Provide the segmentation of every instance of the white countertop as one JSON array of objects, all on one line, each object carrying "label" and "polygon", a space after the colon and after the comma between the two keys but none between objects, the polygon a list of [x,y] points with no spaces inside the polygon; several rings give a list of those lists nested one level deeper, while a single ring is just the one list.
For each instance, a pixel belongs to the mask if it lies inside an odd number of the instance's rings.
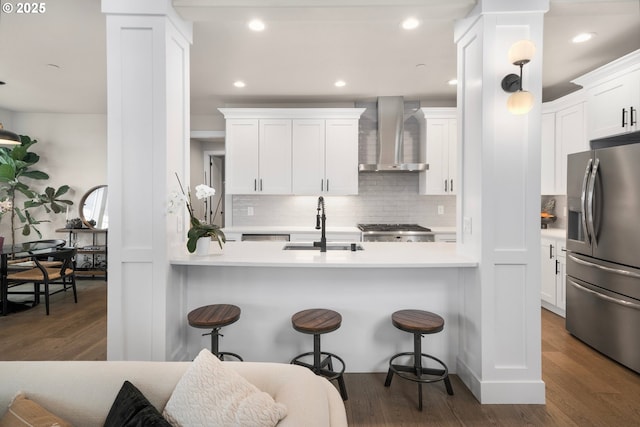
[{"label": "white countertop", "polygon": [[553,228],[550,228],[546,229],[541,229],[541,237],[553,238],[560,239],[566,239],[566,229]]},{"label": "white countertop", "polygon": [[321,253],[317,250],[282,250],[286,242],[246,242],[227,242],[222,253],[214,253],[216,245],[212,244],[211,254],[206,256],[198,256],[188,253],[185,247],[176,248],[175,254],[170,261],[172,265],[205,266],[280,267],[306,267],[325,268],[329,267],[348,268],[427,268],[450,267],[476,267],[478,261],[456,253],[456,245],[449,243],[436,243],[358,242],[365,249],[353,252],[337,250]]}]

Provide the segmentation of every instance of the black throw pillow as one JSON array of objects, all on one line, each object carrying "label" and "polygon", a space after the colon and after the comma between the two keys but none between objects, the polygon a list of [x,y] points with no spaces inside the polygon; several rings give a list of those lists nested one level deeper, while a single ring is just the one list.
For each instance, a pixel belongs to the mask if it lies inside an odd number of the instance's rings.
[{"label": "black throw pillow", "polygon": [[118,394],[107,416],[104,427],[171,427],[171,426],[141,392],[129,381],[125,381]]}]

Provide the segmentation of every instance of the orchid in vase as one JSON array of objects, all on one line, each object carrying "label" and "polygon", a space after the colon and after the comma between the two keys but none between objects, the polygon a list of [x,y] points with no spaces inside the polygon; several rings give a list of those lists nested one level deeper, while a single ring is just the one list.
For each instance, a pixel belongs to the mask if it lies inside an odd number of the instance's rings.
[{"label": "orchid in vase", "polygon": [[[191,193],[189,189],[185,192],[184,188],[176,172],[176,176],[180,189],[180,193],[175,192],[171,194],[168,209],[170,213],[177,213],[180,205],[185,202],[190,218],[190,228],[187,235],[187,248],[190,253],[195,252],[198,239],[215,237],[221,249],[226,241],[225,236],[218,225],[205,223],[199,220],[195,215],[191,200]],[[201,200],[215,195],[215,189],[203,184],[195,186],[197,200]]]}]

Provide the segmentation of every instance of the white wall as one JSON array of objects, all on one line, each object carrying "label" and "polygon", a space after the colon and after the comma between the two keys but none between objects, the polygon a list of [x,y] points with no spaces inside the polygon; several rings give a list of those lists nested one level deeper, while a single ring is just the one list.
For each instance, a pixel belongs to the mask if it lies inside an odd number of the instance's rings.
[{"label": "white wall", "polygon": [[[0,122],[4,122],[7,129],[39,141],[29,149],[40,156],[40,160],[33,168],[49,174],[50,179],[46,181],[33,181],[32,187],[43,191],[48,186],[57,187],[68,184],[72,189],[63,197],[74,202],[69,212],[69,218],[78,217],[79,201],[87,190],[96,185],[106,184],[107,179],[106,136],[106,115],[92,114],[66,114],[10,112],[6,110],[0,110]],[[60,233],[56,233],[54,229],[64,227],[66,214],[48,215],[43,210],[38,212],[37,219],[50,219],[51,223],[44,223],[38,226],[44,238],[65,238]],[[0,235],[6,236],[10,234],[9,218],[5,216],[0,224]],[[17,231],[16,238],[17,242],[38,239],[37,235],[24,237]],[[11,123],[10,129],[7,123]]]}]

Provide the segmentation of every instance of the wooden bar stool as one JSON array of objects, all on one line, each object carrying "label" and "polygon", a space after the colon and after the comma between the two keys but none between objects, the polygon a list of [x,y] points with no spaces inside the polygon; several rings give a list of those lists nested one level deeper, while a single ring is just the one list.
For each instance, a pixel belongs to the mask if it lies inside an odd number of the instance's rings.
[{"label": "wooden bar stool", "polygon": [[238,354],[227,352],[220,352],[218,338],[222,336],[219,332],[222,327],[236,322],[240,317],[241,311],[239,307],[229,304],[214,304],[200,307],[193,310],[188,314],[188,321],[190,326],[198,328],[212,328],[211,332],[202,334],[202,336],[211,335],[211,352],[217,356],[220,360],[224,360],[224,356],[232,356],[240,361],[244,360]]},{"label": "wooden bar stool", "polygon": [[[422,411],[422,384],[440,381],[444,381],[448,395],[454,395],[448,374],[448,369],[445,363],[433,356],[422,353],[421,346],[421,339],[423,334],[431,334],[441,332],[444,327],[444,319],[438,315],[427,311],[417,310],[401,310],[392,313],[392,322],[395,327],[401,330],[414,334],[414,351],[398,353],[392,357],[389,362],[389,368],[385,383],[385,387],[389,387],[391,383],[394,373],[404,379],[418,383],[419,401],[419,410]],[[401,365],[393,363],[395,359],[402,356],[413,356],[413,365]],[[423,367],[422,362],[423,358],[431,359],[443,367],[436,369]]]},{"label": "wooden bar stool", "polygon": [[[321,334],[328,333],[336,330],[340,327],[342,319],[341,315],[336,311],[325,309],[308,309],[296,313],[291,317],[293,328],[297,331],[308,334],[313,334],[314,338],[314,348],[313,352],[307,352],[299,355],[292,359],[291,364],[304,366],[312,370],[315,374],[320,375],[330,380],[337,380],[341,396],[344,401],[348,399],[346,388],[343,375],[345,368],[345,363],[340,357],[332,353],[321,351],[320,338]],[[338,371],[334,371],[332,358],[338,360],[342,368]],[[301,360],[309,356],[313,356],[313,363],[307,363]]]}]

